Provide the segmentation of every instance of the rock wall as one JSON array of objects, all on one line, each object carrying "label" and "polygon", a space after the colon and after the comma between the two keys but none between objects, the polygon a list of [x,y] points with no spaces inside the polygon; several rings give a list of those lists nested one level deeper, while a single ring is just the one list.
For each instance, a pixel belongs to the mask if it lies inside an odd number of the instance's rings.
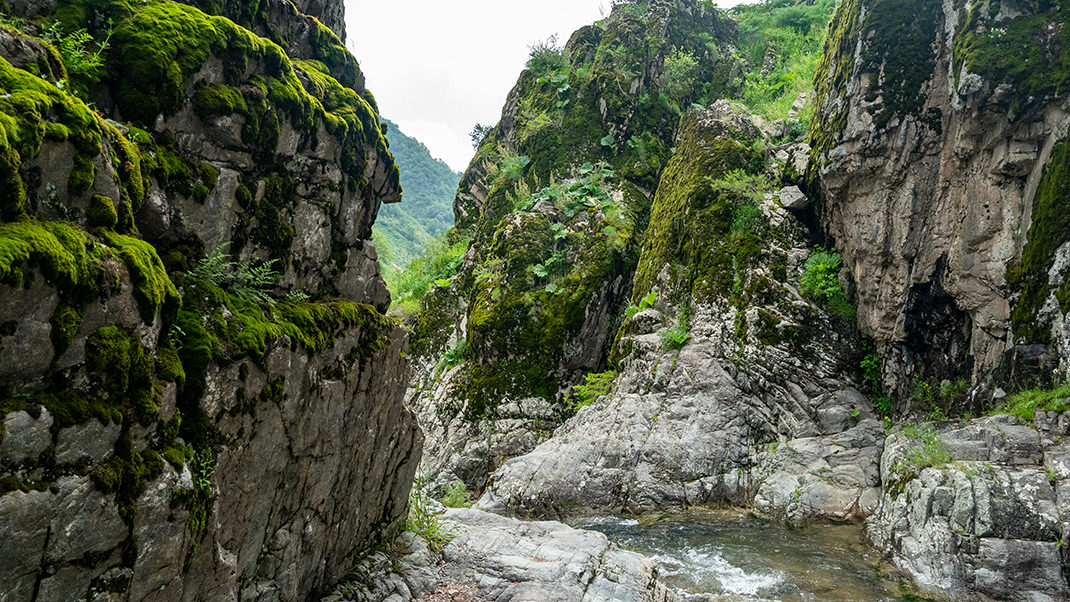
[{"label": "rock wall", "polygon": [[[586,509],[635,512],[672,506],[755,505],[762,511],[799,523],[817,520],[862,520],[871,512],[879,497],[879,464],[884,432],[869,400],[852,387],[852,362],[858,342],[850,325],[800,296],[797,280],[808,252],[805,229],[783,205],[783,199],[800,200],[795,188],[783,189],[766,175],[764,135],[726,100],[707,109],[694,109],[684,117],[674,153],[658,187],[636,277],[633,309],[621,328],[615,348],[619,371],[605,395],[581,410],[531,453],[507,461],[494,475],[481,504],[494,509],[537,514],[565,514]],[[689,336],[674,347],[667,339],[684,320]]]},{"label": "rock wall", "polygon": [[1067,291],[1065,197],[1050,192],[1067,168],[1062,143],[1070,123],[1066,91],[1060,83],[1070,45],[1064,38],[1065,9],[1029,1],[1000,2],[857,0],[841,3],[817,77],[817,112],[813,123],[814,157],[809,174],[822,199],[821,218],[849,268],[863,333],[874,338],[885,361],[885,380],[899,393],[907,392],[916,378],[931,383],[968,377],[978,389],[970,408],[980,412],[996,386],[1024,387],[1068,375],[1065,317]]},{"label": "rock wall", "polygon": [[[331,31],[287,2],[273,1],[231,20],[180,3],[13,3],[24,24],[0,30],[0,178],[0,323],[0,538],[11,547],[0,563],[0,598],[7,600],[307,600],[339,582],[357,552],[400,531],[423,437],[402,400],[409,374],[404,331],[382,315],[390,303],[370,237],[379,204],[399,200],[398,174],[356,61]],[[35,35],[55,21],[68,31],[84,28],[99,41],[112,26],[105,68],[93,76],[65,68],[62,53]],[[341,14],[341,3],[331,3],[324,14]]]},{"label": "rock wall", "polygon": [[[534,54],[508,98],[499,123],[486,135],[462,180],[454,205],[457,235],[470,238],[469,250],[451,283],[427,295],[413,325],[418,366],[410,399],[429,435],[427,459],[432,469],[482,489],[487,475],[505,459],[529,450],[570,413],[563,395],[587,373],[603,369],[625,305],[654,188],[669,156],[682,107],[720,97],[732,88],[739,68],[731,53],[734,26],[717,11],[692,0],[673,2],[656,0],[645,5],[619,4],[605,20],[578,30],[561,49],[550,45]],[[670,98],[667,63],[677,53],[686,53],[696,62],[693,82]]]},{"label": "rock wall", "polygon": [[876,513],[866,522],[868,539],[926,591],[956,599],[1059,600],[1070,596],[1067,578],[1070,573],[1070,561],[1064,547],[1070,515],[1067,415],[1039,412],[1035,426],[1004,416],[931,427],[911,428],[890,435],[880,464],[884,491]]}]

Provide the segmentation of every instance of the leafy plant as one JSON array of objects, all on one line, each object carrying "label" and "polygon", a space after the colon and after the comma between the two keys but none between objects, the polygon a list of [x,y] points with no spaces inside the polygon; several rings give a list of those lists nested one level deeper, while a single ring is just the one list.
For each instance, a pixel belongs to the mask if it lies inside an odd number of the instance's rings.
[{"label": "leafy plant", "polygon": [[625,315],[629,318],[642,311],[653,306],[657,299],[658,295],[657,291],[652,291],[640,300],[640,304],[637,306],[629,306],[626,310]]},{"label": "leafy plant", "polygon": [[567,72],[569,68],[569,62],[564,48],[559,45],[557,36],[553,35],[545,40],[536,42],[529,47],[530,52],[526,67],[540,75],[551,75],[557,72]]},{"label": "leafy plant", "polygon": [[661,342],[661,347],[665,350],[677,350],[681,349],[691,337],[690,332],[690,323],[691,309],[689,304],[685,302],[682,305],[677,315],[676,322],[672,328],[662,330],[659,334]]},{"label": "leafy plant", "polygon": [[477,122],[473,127],[469,134],[473,147],[474,148],[478,148],[481,143],[493,129],[494,126],[482,124]]},{"label": "leafy plant", "polygon": [[690,96],[695,87],[699,73],[699,63],[692,53],[677,48],[665,61],[666,81],[665,89],[669,97],[678,107],[682,107],[690,100]]},{"label": "leafy plant", "polygon": [[468,508],[472,505],[470,492],[464,482],[459,479],[446,486],[444,495],[439,501],[445,506],[449,508]]},{"label": "leafy plant", "polygon": [[521,155],[522,156],[510,156],[503,158],[499,166],[502,176],[509,180],[515,181],[523,177],[526,168],[531,162],[530,157]]},{"label": "leafy plant", "polygon": [[273,259],[265,262],[233,261],[227,250],[229,243],[223,243],[211,255],[201,260],[188,274],[189,278],[208,283],[223,289],[232,296],[252,304],[269,307],[274,305],[276,301],[271,295],[272,288],[281,275],[271,267],[277,260]]},{"label": "leafy plant", "polygon": [[609,393],[609,392],[618,373],[614,371],[611,370],[599,373],[590,373],[584,376],[585,382],[574,386],[572,392],[572,403],[574,410],[578,410],[589,405],[596,399]]},{"label": "leafy plant", "polygon": [[825,251],[819,248],[809,255],[804,267],[804,272],[800,278],[800,287],[804,295],[820,305],[832,314],[850,322],[854,321],[856,317],[856,310],[847,299],[839,281],[838,275],[842,264],[842,256],[838,253]]},{"label": "leafy plant", "polygon": [[83,95],[88,88],[100,81],[104,71],[104,54],[108,49],[112,30],[108,30],[104,40],[96,45],[96,50],[90,50],[95,41],[85,28],[65,34],[58,23],[54,23],[41,34],[43,39],[57,48],[65,66],[74,91]]}]

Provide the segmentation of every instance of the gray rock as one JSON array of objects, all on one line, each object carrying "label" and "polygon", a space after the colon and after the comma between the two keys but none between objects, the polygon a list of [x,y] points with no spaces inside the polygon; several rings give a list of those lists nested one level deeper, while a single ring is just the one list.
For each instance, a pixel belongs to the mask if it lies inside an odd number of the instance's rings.
[{"label": "gray rock", "polygon": [[658,580],[658,569],[652,561],[636,553],[621,550],[600,533],[575,529],[556,522],[525,522],[471,509],[446,510],[442,518],[445,526],[453,530],[454,538],[441,552],[441,557],[429,551],[422,540],[408,535],[398,543],[409,546],[410,552],[400,560],[400,570],[394,572],[386,561],[374,558],[366,561],[359,571],[364,573],[362,581],[369,584],[364,592],[350,594],[340,591],[322,601],[384,602],[411,601],[433,591],[449,594],[450,590],[472,596],[463,599],[493,600],[503,602],[676,602],[682,599]]},{"label": "gray rock", "polygon": [[12,412],[4,417],[2,440],[0,444],[0,464],[17,464],[29,459],[35,458],[44,452],[51,444],[51,434],[50,430],[53,420],[47,409],[41,408],[36,419],[29,413],[24,411]]},{"label": "gray rock", "polygon": [[783,207],[787,209],[796,210],[804,209],[810,205],[810,201],[806,195],[801,191],[798,186],[788,186],[778,191],[777,195]]},{"label": "gray rock", "polygon": [[111,456],[114,452],[114,447],[123,429],[120,424],[111,422],[103,423],[96,419],[91,419],[85,423],[60,429],[57,437],[56,450],[56,463],[61,464],[76,464],[84,461],[93,462],[98,462]]},{"label": "gray rock", "polygon": [[[947,452],[951,463],[921,468],[914,459],[923,443],[898,432],[889,437],[881,463],[884,491],[877,510],[865,525],[869,540],[925,591],[956,599],[978,594],[997,599],[1034,600],[1060,600],[1070,597],[1057,543],[1065,538],[1069,498],[1062,494],[1069,472],[1062,458],[1066,457],[1061,449],[1043,453],[1037,432],[1006,417],[991,417],[943,427],[938,434],[939,447]],[[1047,466],[1037,467],[1037,461],[1044,461]]]}]

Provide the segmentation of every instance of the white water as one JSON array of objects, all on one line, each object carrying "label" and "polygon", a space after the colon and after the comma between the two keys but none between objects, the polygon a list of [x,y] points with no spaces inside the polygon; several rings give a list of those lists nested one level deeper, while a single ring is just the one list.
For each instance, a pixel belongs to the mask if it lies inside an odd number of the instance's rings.
[{"label": "white water", "polygon": [[754,602],[894,602],[900,599],[898,582],[878,573],[879,557],[863,545],[859,528],[851,526],[810,527],[805,529],[792,529],[751,518],[740,512],[679,514],[661,517],[646,517],[642,520],[609,517],[575,521],[575,526],[602,532],[623,547],[645,554],[658,564],[663,580],[695,601]]}]

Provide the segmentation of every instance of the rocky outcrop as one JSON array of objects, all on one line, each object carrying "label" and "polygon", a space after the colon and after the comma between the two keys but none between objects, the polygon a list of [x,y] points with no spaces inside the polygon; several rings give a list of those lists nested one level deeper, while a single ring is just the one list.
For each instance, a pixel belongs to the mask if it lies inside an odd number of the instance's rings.
[{"label": "rocky outcrop", "polygon": [[[108,69],[94,77],[63,70],[57,50],[30,34],[4,25],[0,49],[0,350],[0,539],[14,549],[0,560],[0,598],[6,600],[307,600],[341,580],[355,553],[399,532],[423,439],[411,413],[401,404],[409,373],[404,331],[383,315],[390,302],[369,237],[379,205],[399,199],[398,174],[356,61],[331,31],[287,2],[269,2],[243,26],[180,3],[96,3],[90,14],[80,4],[14,2],[15,12],[31,23],[60,20],[67,30],[85,28],[100,40],[111,22]],[[271,42],[254,32],[288,15]]]},{"label": "rocky outcrop", "polygon": [[939,428],[913,428],[895,433],[888,439],[880,466],[885,489],[879,507],[866,524],[868,539],[924,590],[957,599],[1061,600],[1070,596],[1067,579],[1070,568],[1063,545],[1070,527],[1070,480],[1067,416],[1040,413],[1035,426],[1009,417],[996,417],[944,425]]},{"label": "rocky outcrop", "polygon": [[[814,157],[810,174],[823,199],[821,218],[849,266],[862,331],[877,341],[887,381],[899,393],[907,392],[916,377],[933,384],[965,377],[988,391],[1013,379],[1015,388],[1066,376],[1066,267],[1062,248],[1067,241],[1065,195],[1051,195],[1067,166],[1062,143],[1070,123],[1066,93],[1056,82],[1065,77],[1065,55],[1070,49],[1062,37],[1048,34],[1066,27],[1064,10],[1031,2],[908,2],[885,0],[857,0],[842,3],[833,23],[818,79],[817,115],[813,123]],[[978,395],[972,401],[974,412],[992,397]]]},{"label": "rocky outcrop", "polygon": [[[425,296],[422,309],[412,320],[417,367],[410,399],[429,435],[426,458],[433,472],[461,478],[481,490],[488,474],[506,458],[528,451],[571,412],[563,399],[570,386],[604,367],[629,291],[651,193],[668,159],[682,108],[707,95],[718,98],[732,88],[737,65],[730,49],[734,26],[715,9],[690,0],[682,2],[654,1],[646,5],[618,4],[606,20],[577,30],[562,49],[551,42],[536,49],[507,100],[500,122],[486,135],[461,182],[454,205],[457,235],[470,238],[469,250],[450,284]],[[679,54],[694,62],[693,80],[670,96],[667,64]]]},{"label": "rocky outcrop", "polygon": [[[531,453],[506,462],[494,475],[481,505],[496,509],[539,514],[566,513],[582,507],[636,512],[659,507],[755,503],[764,511],[800,523],[819,519],[862,520],[876,504],[883,430],[868,399],[850,386],[851,330],[800,295],[796,279],[806,258],[805,231],[776,199],[777,186],[765,181],[765,154],[754,153],[752,143],[762,137],[751,121],[723,101],[708,109],[691,111],[684,119],[676,150],[659,186],[636,277],[634,300],[645,298],[625,322],[616,345],[620,369],[606,395],[584,408]],[[671,336],[683,329],[687,336],[675,335],[683,347],[675,351]]]},{"label": "rocky outcrop", "polygon": [[364,560],[355,571],[356,579],[322,602],[407,602],[413,600],[450,600],[455,602],[512,601],[538,600],[548,602],[607,602],[621,600],[640,602],[678,602],[681,598],[658,580],[658,569],[652,561],[638,554],[620,549],[600,533],[575,529],[556,522],[524,522],[470,509],[446,510],[442,525],[453,533],[453,540],[438,554],[431,552],[424,541],[406,533],[394,546],[409,548],[398,560],[381,553]]}]

